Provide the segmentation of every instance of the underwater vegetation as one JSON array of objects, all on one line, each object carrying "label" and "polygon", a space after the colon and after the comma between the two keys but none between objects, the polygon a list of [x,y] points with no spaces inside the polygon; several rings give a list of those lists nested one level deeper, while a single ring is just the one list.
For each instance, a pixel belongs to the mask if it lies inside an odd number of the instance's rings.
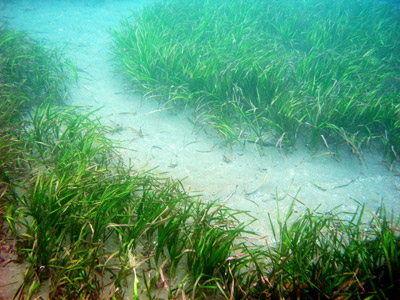
[{"label": "underwater vegetation", "polygon": [[398,16],[394,13],[392,3],[379,4],[375,1],[341,0],[336,1],[316,0],[280,0],[228,1],[224,0],[204,1],[173,0],[157,2],[146,6],[131,19],[123,21],[120,27],[113,31],[115,61],[118,69],[122,71],[134,90],[159,99],[171,107],[180,108],[191,107],[194,124],[206,124],[215,128],[227,141],[254,142],[261,144],[273,142],[281,146],[286,144],[293,145],[300,136],[314,149],[319,146],[348,145],[356,155],[361,155],[362,146],[371,146],[374,141],[383,144],[384,152],[393,159],[399,159],[400,141],[400,44],[400,25]]},{"label": "underwater vegetation", "polygon": [[82,113],[79,108],[67,106],[62,103],[68,93],[68,78],[77,73],[56,49],[48,49],[32,40],[25,33],[2,26],[0,32],[0,202],[1,242],[11,244],[17,255],[16,261],[27,263],[24,279],[15,290],[15,299],[33,299],[41,287],[47,283],[49,299],[334,299],[397,299],[400,281],[400,251],[399,220],[389,216],[383,208],[373,213],[365,212],[363,205],[354,214],[341,214],[333,211],[326,215],[310,209],[295,217],[292,209],[284,216],[280,216],[276,229],[267,215],[265,222],[271,224],[274,237],[266,237],[266,245],[253,245],[255,236],[246,230],[247,223],[240,222],[242,212],[232,210],[213,202],[203,202],[187,193],[179,181],[155,176],[149,171],[142,171],[124,164],[118,154],[118,146],[106,136],[111,130],[94,117],[94,112]]}]

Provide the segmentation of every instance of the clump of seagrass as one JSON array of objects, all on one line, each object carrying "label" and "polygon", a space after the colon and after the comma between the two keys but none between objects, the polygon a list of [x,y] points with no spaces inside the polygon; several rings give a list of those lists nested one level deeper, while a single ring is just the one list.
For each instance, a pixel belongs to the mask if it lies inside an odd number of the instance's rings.
[{"label": "clump of seagrass", "polygon": [[159,2],[147,6],[133,17],[133,21],[123,21],[120,28],[113,31],[115,60],[118,69],[123,71],[133,88],[147,95],[161,99],[168,105],[179,108],[192,107],[194,124],[207,124],[215,128],[228,141],[253,142],[262,145],[268,140],[272,129],[276,137],[277,145],[294,144],[299,135],[305,136],[312,148],[329,143],[335,145],[347,144],[356,155],[361,156],[361,148],[377,141],[383,144],[385,153],[397,159],[400,148],[400,100],[399,81],[400,65],[396,58],[400,56],[400,21],[392,12],[392,4],[377,5],[373,0],[362,1],[350,0],[329,1],[322,0],[300,1],[279,0],[266,2],[261,0],[246,2],[221,0],[215,1],[197,1],[180,0]]},{"label": "clump of seagrass", "polygon": [[[364,206],[360,205],[358,211],[354,213],[341,213],[334,210],[328,214],[308,209],[300,216],[294,217],[293,210],[294,201],[283,219],[278,216],[278,228],[274,227],[271,218],[270,223],[273,230],[273,237],[267,237],[267,247],[244,247],[243,251],[231,258],[226,265],[226,274],[223,280],[224,286],[229,287],[229,296],[238,299],[365,299],[397,299],[400,295],[397,287],[400,283],[400,230],[398,217],[388,215],[383,207],[374,212],[365,212]],[[271,243],[272,238],[277,242]]]}]

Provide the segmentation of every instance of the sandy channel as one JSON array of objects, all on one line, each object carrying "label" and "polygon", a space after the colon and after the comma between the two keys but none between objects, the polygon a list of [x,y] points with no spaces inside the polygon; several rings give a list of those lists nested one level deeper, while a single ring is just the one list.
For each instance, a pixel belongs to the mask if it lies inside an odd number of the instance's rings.
[{"label": "sandy channel", "polygon": [[393,210],[397,215],[400,210],[400,168],[396,164],[390,171],[379,150],[366,150],[361,161],[346,148],[340,149],[340,161],[335,160],[323,146],[319,153],[314,153],[300,143],[293,149],[281,149],[274,147],[257,148],[252,144],[247,144],[244,148],[238,145],[226,145],[220,137],[210,129],[196,128],[190,121],[190,112],[176,114],[166,109],[160,104],[129,91],[120,75],[115,73],[112,62],[110,29],[117,27],[121,19],[130,16],[132,10],[139,9],[149,1],[101,1],[89,0],[85,1],[71,0],[60,1],[24,0],[10,1],[0,12],[12,28],[30,31],[35,38],[43,39],[46,44],[65,48],[65,54],[74,61],[81,70],[79,84],[73,87],[68,104],[82,106],[88,110],[102,108],[95,114],[101,118],[103,123],[115,129],[113,138],[120,140],[126,149],[121,151],[121,155],[140,169],[156,168],[155,173],[182,180],[186,190],[194,194],[200,194],[205,201],[216,200],[236,209],[249,211],[257,220],[250,228],[261,236],[270,235],[268,215],[275,219],[278,204],[283,214],[295,197],[300,201],[293,206],[296,214],[306,207],[313,208],[320,206],[319,211],[329,211],[336,207],[340,210],[352,212],[358,207],[357,202],[365,204],[368,209],[375,211],[383,202],[389,211]]}]

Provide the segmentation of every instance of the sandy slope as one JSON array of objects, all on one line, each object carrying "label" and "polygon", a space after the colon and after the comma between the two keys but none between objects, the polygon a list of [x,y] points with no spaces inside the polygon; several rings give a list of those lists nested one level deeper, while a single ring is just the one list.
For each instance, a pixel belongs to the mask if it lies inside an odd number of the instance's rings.
[{"label": "sandy slope", "polygon": [[[400,210],[400,179],[398,166],[391,173],[382,161],[382,154],[367,152],[362,163],[346,149],[342,149],[339,163],[327,154],[326,148],[313,155],[304,145],[289,152],[272,147],[265,147],[259,151],[251,143],[244,149],[238,146],[231,147],[223,144],[222,140],[210,130],[205,131],[200,128],[194,128],[189,120],[190,114],[173,114],[150,100],[143,99],[138,95],[126,92],[120,76],[114,74],[111,61],[109,29],[118,25],[120,19],[129,15],[131,9],[138,9],[145,1],[72,1],[15,0],[8,3],[0,14],[6,17],[11,27],[33,31],[35,36],[60,46],[67,45],[66,52],[83,72],[78,86],[73,88],[70,104],[84,106],[92,109],[102,107],[98,114],[106,124],[116,128],[114,138],[124,140],[123,145],[136,151],[121,150],[124,158],[132,160],[137,167],[152,168],[158,166],[157,172],[167,172],[166,176],[182,179],[187,190],[201,192],[204,199],[214,199],[226,203],[231,207],[250,211],[258,220],[252,227],[260,235],[268,235],[267,214],[276,215],[276,197],[283,212],[295,195],[307,206],[313,208],[319,206],[321,211],[327,211],[337,206],[346,211],[355,211],[356,205],[355,200],[366,204],[369,209],[374,210],[384,201],[388,209]],[[295,204],[295,211],[300,212],[303,205]]]}]

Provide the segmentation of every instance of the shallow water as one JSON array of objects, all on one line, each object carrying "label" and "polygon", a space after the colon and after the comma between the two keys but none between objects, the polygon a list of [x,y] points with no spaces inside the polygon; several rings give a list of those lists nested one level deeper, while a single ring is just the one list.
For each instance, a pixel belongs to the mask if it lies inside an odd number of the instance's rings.
[{"label": "shallow water", "polygon": [[319,207],[319,211],[329,211],[338,206],[338,210],[353,212],[358,207],[357,202],[365,204],[368,209],[376,210],[383,202],[388,210],[400,211],[400,170],[397,164],[390,171],[379,150],[366,150],[362,162],[346,148],[340,149],[340,161],[335,160],[324,148],[315,154],[299,142],[295,149],[282,149],[272,146],[260,148],[251,143],[244,147],[227,145],[210,129],[195,128],[189,120],[190,112],[175,114],[150,99],[146,99],[127,90],[121,77],[114,73],[110,48],[111,38],[108,30],[117,26],[120,20],[150,1],[22,1],[16,0],[7,3],[0,13],[9,23],[11,27],[30,31],[35,38],[44,39],[47,44],[65,48],[65,55],[73,60],[81,71],[78,85],[72,87],[72,94],[67,104],[82,106],[90,110],[102,107],[97,113],[103,123],[116,129],[113,138],[121,141],[126,149],[120,151],[127,163],[130,159],[138,168],[148,169],[157,167],[155,172],[183,180],[185,189],[207,200],[215,200],[225,203],[232,208],[249,211],[257,220],[251,227],[260,236],[270,235],[268,213],[274,220],[277,214],[277,203],[284,214],[294,198],[302,201],[295,204],[294,211],[299,213],[306,207],[314,208]]}]

